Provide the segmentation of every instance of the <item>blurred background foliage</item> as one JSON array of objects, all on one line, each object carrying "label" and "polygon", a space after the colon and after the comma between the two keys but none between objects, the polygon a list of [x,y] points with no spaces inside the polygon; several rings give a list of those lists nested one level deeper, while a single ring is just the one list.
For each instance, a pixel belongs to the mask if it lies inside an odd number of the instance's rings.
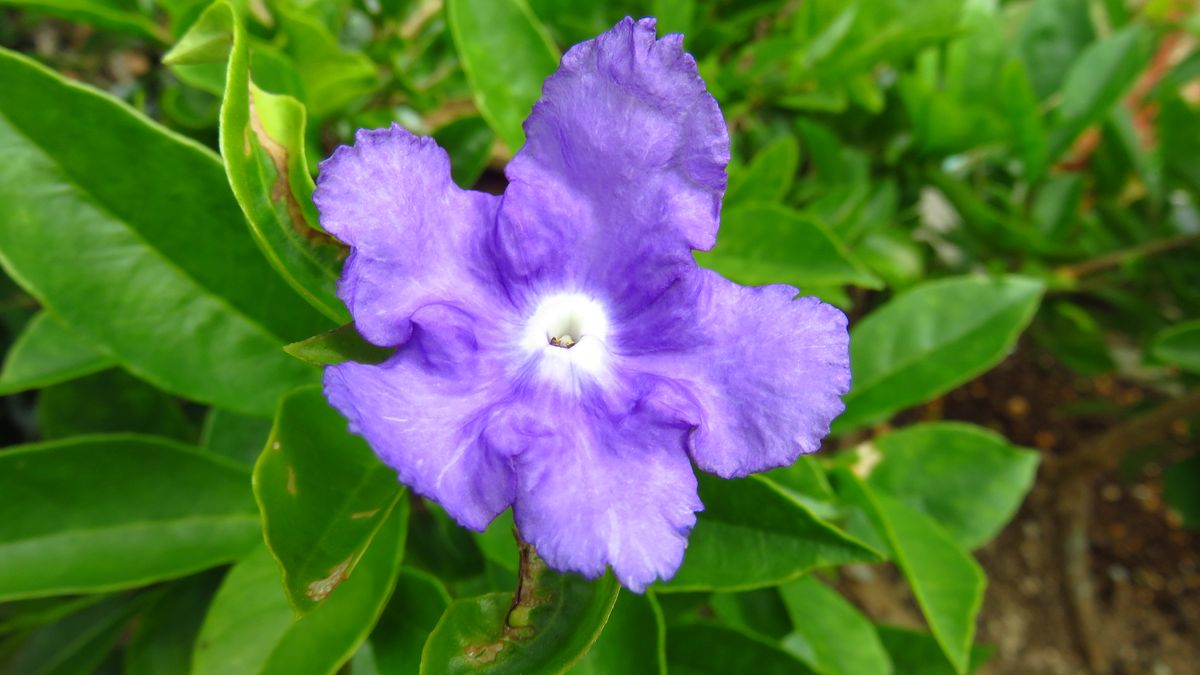
[{"label": "blurred background foliage", "polygon": [[[0,453],[0,663],[10,673],[500,672],[879,673],[970,672],[998,650],[992,672],[1189,672],[1200,613],[1200,562],[1195,557],[1200,467],[1196,438],[1200,365],[1200,8],[1186,0],[645,0],[0,0],[0,260],[3,264],[4,434],[12,449]],[[852,319],[853,389],[825,453],[756,479],[700,482],[706,506],[679,577],[641,597],[547,572],[526,634],[507,613],[519,565],[507,515],[481,536],[459,531],[435,505],[407,496],[310,386],[319,372],[280,350],[316,364],[380,356],[345,329],[300,342],[349,321],[333,291],[344,250],[320,230],[310,199],[317,163],[358,129],[399,123],[447,148],[458,184],[499,193],[505,164],[524,141],[521,123],[564,49],[607,30],[623,16],[658,16],[660,34],[681,31],[729,125],[734,151],[718,246],[696,259],[742,284],[789,283],[845,309]],[[971,550],[1006,583],[1021,583],[1026,604],[1055,608],[1048,617],[1026,613],[1017,636],[984,602],[985,577]],[[1125,588],[1173,626],[1138,654],[1123,648],[1136,638],[1109,620]],[[1139,528],[1170,544],[1144,575],[1126,584]],[[1124,518],[1125,488],[1154,514],[1115,533],[1104,518]],[[1021,577],[991,541],[1040,549]],[[1036,481],[1038,489],[1016,535],[999,535]],[[1028,648],[1061,623],[1065,631],[1039,653]]]}]

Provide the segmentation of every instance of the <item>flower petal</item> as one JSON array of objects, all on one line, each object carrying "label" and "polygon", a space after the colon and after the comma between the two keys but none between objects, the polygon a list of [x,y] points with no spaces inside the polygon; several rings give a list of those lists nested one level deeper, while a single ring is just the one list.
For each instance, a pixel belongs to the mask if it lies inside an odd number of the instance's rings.
[{"label": "flower petal", "polygon": [[847,318],[841,311],[812,297],[796,298],[797,289],[784,285],[742,287],[708,270],[699,270],[671,288],[641,316],[625,322],[626,330],[615,339],[631,364],[683,384],[688,394],[675,400],[667,407],[696,428],[689,441],[691,457],[701,469],[728,479],[793,463],[799,454],[817,451],[833,420],[845,408],[840,399],[850,388]]},{"label": "flower petal", "polygon": [[515,286],[604,289],[611,301],[650,299],[691,262],[691,248],[709,249],[715,242],[729,150],[728,134],[719,108],[699,76],[694,59],[682,50],[682,35],[670,35],[656,41],[654,19],[625,19],[611,30],[568,51],[558,71],[546,81],[542,96],[525,125],[527,144],[507,167],[508,185],[497,226],[497,251],[509,275],[520,281]]},{"label": "flower petal", "polygon": [[454,302],[462,307],[499,302],[489,241],[499,197],[460,189],[452,182],[448,155],[429,138],[417,137],[394,123],[390,128],[357,132],[354,145],[340,147],[321,164],[314,199],[324,228],[353,249],[343,271],[338,293],[354,316],[357,328],[371,343],[394,347],[408,339],[412,312],[431,302]]},{"label": "flower petal", "polygon": [[684,445],[687,427],[660,423],[655,417],[636,410],[622,417],[612,417],[601,405],[545,395],[510,411],[502,423],[494,424],[487,434],[494,447],[514,450],[512,461],[518,479],[514,516],[522,536],[531,543],[552,568],[596,578],[610,565],[623,586],[640,593],[655,579],[670,579],[681,564],[689,533],[702,506],[697,495],[697,484]]},{"label": "flower petal", "polygon": [[349,362],[325,368],[325,396],[350,422],[350,431],[362,435],[385,464],[397,470],[400,481],[425,497],[438,501],[460,524],[480,531],[513,501],[515,481],[508,459],[489,450],[481,437],[496,406],[508,393],[501,364],[487,348],[488,341],[477,335],[470,316],[448,305],[432,305],[421,308],[412,316],[412,338],[386,363],[374,366]]}]

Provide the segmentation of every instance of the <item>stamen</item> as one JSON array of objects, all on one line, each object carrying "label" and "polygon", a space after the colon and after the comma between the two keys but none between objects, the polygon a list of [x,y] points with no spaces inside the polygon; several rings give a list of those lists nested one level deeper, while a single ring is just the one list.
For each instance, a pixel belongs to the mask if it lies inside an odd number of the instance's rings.
[{"label": "stamen", "polygon": [[563,334],[562,336],[550,338],[549,343],[554,346],[564,348],[571,348],[576,344],[576,340],[569,334]]}]

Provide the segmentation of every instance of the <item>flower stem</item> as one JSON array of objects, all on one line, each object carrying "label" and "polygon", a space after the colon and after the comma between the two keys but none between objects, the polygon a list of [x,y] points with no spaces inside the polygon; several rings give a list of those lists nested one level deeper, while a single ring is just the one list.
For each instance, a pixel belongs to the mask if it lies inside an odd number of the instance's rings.
[{"label": "flower stem", "polygon": [[514,525],[513,533],[516,540],[520,556],[517,587],[514,593],[513,600],[505,622],[505,632],[511,637],[521,639],[530,637],[534,629],[532,623],[532,612],[540,603],[537,593],[540,579],[547,569],[546,564],[537,553],[534,547],[523,539]]}]

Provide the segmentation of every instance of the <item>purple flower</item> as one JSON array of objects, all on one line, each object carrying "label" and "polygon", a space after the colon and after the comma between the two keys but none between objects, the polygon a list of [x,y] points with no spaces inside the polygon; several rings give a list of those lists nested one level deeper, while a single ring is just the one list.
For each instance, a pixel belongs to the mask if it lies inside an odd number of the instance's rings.
[{"label": "purple flower", "polygon": [[461,190],[451,181],[448,156],[431,141],[398,127],[362,132],[322,163],[315,199],[324,228],[352,247],[339,288],[361,334],[374,344],[400,348],[381,366],[347,363],[326,368],[325,393],[331,402],[412,490],[440,503],[460,524],[480,530],[511,504],[519,530],[552,568],[596,577],[610,564],[622,584],[636,592],[678,570],[700,503],[692,464],[727,479],[789,464],[801,453],[816,451],[849,386],[846,320],[841,312],[785,285],[744,288],[696,265],[691,251],[714,246],[730,148],[724,119],[677,34],[656,41],[654,19],[625,20],[603,35],[570,49],[525,124],[527,143],[506,169],[510,184],[502,197]]}]

